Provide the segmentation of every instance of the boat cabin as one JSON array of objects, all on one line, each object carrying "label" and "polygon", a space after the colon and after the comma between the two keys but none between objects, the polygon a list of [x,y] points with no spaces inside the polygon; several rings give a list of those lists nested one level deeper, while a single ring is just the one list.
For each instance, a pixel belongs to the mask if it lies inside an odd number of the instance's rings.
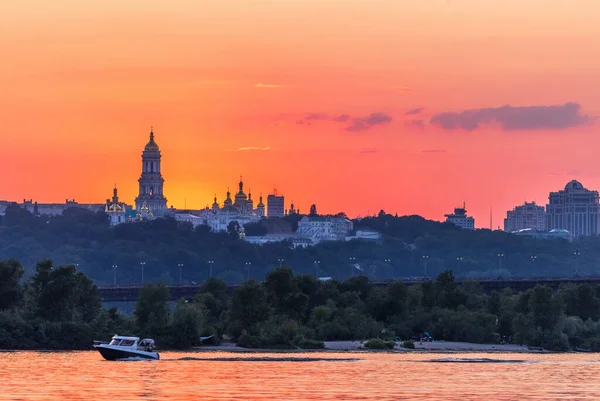
[{"label": "boat cabin", "polygon": [[130,337],[124,336],[114,335],[109,345],[146,351],[152,351],[155,347],[154,340],[150,339],[144,339],[140,341],[140,337]]}]

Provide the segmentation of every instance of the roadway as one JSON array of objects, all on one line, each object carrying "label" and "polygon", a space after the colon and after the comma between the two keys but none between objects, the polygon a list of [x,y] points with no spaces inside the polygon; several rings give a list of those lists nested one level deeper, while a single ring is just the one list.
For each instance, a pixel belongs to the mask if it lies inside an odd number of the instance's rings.
[{"label": "roadway", "polygon": [[[600,284],[600,277],[583,277],[579,278],[533,278],[511,279],[487,279],[478,281],[482,287],[483,291],[488,292],[496,290],[500,291],[506,288],[512,289],[516,291],[525,291],[539,284],[548,286],[555,289],[564,284],[571,283],[577,283]],[[141,286],[111,286],[109,287],[99,287],[99,290],[102,302],[136,302]],[[200,285],[168,285],[172,301],[183,298],[192,301],[199,290]],[[413,285],[424,280],[396,280],[408,285]],[[376,286],[384,286],[393,281],[384,281],[382,282],[372,282]],[[471,282],[474,280],[463,280],[460,279],[456,281],[460,286],[466,281]],[[229,286],[229,291],[235,289],[239,284]]]}]

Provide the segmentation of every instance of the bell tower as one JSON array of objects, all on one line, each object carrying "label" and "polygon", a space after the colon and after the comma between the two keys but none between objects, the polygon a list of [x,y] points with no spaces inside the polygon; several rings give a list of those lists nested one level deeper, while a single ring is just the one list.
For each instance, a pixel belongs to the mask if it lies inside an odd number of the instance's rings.
[{"label": "bell tower", "polygon": [[138,196],[135,200],[136,210],[140,210],[143,204],[156,215],[167,209],[167,200],[164,196],[163,191],[164,180],[161,173],[161,155],[160,150],[154,139],[154,133],[151,127],[149,140],[144,149],[142,155],[142,172],[139,181],[139,192]]}]

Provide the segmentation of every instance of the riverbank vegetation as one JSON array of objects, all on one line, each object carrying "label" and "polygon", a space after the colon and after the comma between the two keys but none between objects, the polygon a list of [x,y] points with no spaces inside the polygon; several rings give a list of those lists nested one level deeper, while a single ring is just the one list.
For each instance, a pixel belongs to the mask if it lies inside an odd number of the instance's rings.
[{"label": "riverbank vegetation", "polygon": [[23,281],[24,268],[15,260],[0,261],[0,349],[90,349],[93,340],[106,340],[115,333],[154,338],[161,348],[188,348],[200,344],[200,336],[214,336],[211,341],[229,340],[248,348],[323,348],[323,341],[372,339],[369,343],[386,347],[389,341],[403,340],[410,349],[410,339],[418,340],[428,333],[436,340],[488,343],[508,342],[559,351],[580,348],[600,351],[600,288],[585,284],[567,284],[554,293],[549,287],[538,286],[526,292],[515,293],[508,289],[501,292],[484,293],[476,281],[457,284],[451,271],[445,271],[434,280],[408,286],[394,281],[385,287],[373,286],[365,275],[342,281],[320,281],[309,275],[294,275],[291,269],[280,267],[268,273],[264,282],[247,281],[230,292],[223,281],[212,278],[202,284],[194,300],[180,300],[171,308],[168,288],[163,284],[142,287],[133,316],[122,314],[116,308],[102,309],[97,287],[73,265],[55,266],[48,260],[39,262],[33,275]]},{"label": "riverbank vegetation", "polygon": [[[0,259],[14,258],[22,262],[27,277],[35,273],[35,265],[40,259],[51,258],[57,265],[74,264],[98,285],[138,285],[142,282],[188,283],[201,282],[212,276],[231,284],[246,281],[249,277],[261,282],[276,266],[285,265],[298,274],[307,274],[343,280],[352,276],[365,275],[372,280],[383,280],[395,277],[435,277],[450,268],[457,277],[466,278],[532,276],[562,276],[600,274],[597,261],[600,257],[600,238],[582,238],[574,241],[533,239],[492,230],[461,230],[452,224],[430,221],[417,216],[394,216],[382,212],[377,216],[353,220],[355,229],[374,230],[382,234],[381,241],[354,240],[350,241],[326,241],[309,248],[293,248],[286,242],[255,245],[239,239],[236,233],[212,233],[206,225],[196,227],[167,218],[109,227],[106,213],[94,213],[83,209],[69,208],[60,216],[35,216],[15,204],[7,206],[5,217],[0,215]],[[293,215],[280,219],[265,220],[272,226],[293,226],[301,216]],[[246,235],[253,233],[250,226]]]}]

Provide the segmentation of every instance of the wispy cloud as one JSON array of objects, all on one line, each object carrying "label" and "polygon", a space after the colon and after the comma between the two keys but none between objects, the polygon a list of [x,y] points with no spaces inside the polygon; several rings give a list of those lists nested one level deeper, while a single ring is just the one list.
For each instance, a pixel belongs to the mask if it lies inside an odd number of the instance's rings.
[{"label": "wispy cloud", "polygon": [[416,115],[422,113],[420,112],[424,110],[424,108],[423,107],[417,108],[416,108],[409,110],[403,114],[407,115]]},{"label": "wispy cloud", "polygon": [[276,84],[272,84],[258,83],[253,86],[256,88],[281,88],[286,86],[287,85]]},{"label": "wispy cloud", "polygon": [[337,122],[341,122],[341,123],[349,121],[352,118],[348,115],[346,114],[342,114],[338,116],[333,118],[333,120]]},{"label": "wispy cloud", "polygon": [[246,151],[267,151],[271,149],[270,147],[257,147],[251,146],[249,147],[242,147],[235,149],[225,149],[223,150],[229,152]]},{"label": "wispy cloud", "polygon": [[405,124],[406,126],[422,128],[424,127],[424,120],[416,119],[415,119],[405,122]]},{"label": "wispy cloud", "polygon": [[444,149],[427,149],[420,152],[425,153],[446,153],[448,152]]},{"label": "wispy cloud", "polygon": [[359,153],[362,154],[372,154],[379,153],[379,150],[375,148],[362,148]]},{"label": "wispy cloud", "polygon": [[331,119],[327,114],[321,113],[308,113],[305,118],[305,120],[327,120]]},{"label": "wispy cloud", "polygon": [[353,117],[348,114],[341,114],[333,116],[325,113],[318,113],[314,112],[312,113],[308,113],[303,120],[296,120],[296,124],[301,125],[310,125],[312,121],[330,121],[338,123],[351,123],[344,128],[344,130],[352,132],[364,131],[367,130],[373,126],[388,123],[392,121],[392,117],[386,113],[380,112],[372,113],[364,117]]},{"label": "wispy cloud", "polygon": [[370,129],[373,125],[379,125],[388,123],[392,121],[392,117],[382,112],[372,113],[369,116],[360,118],[354,118],[351,125],[345,127],[345,130],[352,132],[356,132],[363,131]]},{"label": "wispy cloud", "polygon": [[496,108],[486,108],[465,110],[460,112],[445,112],[434,115],[429,122],[445,130],[453,130],[460,129],[471,131],[479,129],[491,123],[497,123],[504,131],[521,130],[536,130],[541,129],[562,130],[592,122],[595,117],[580,113],[580,105],[576,103],[567,103],[560,105],[515,107],[508,105]]}]

